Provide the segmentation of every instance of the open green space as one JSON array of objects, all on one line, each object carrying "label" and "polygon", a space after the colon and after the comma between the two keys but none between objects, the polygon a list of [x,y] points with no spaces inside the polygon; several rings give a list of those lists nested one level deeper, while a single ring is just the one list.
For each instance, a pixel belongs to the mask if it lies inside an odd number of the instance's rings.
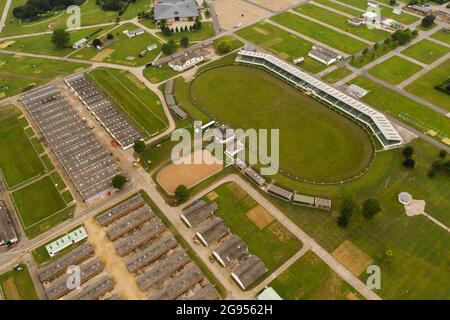
[{"label": "open green space", "polygon": [[351,37],[309,20],[301,17],[290,12],[285,12],[271,18],[271,20],[295,31],[305,35],[320,42],[328,45],[341,51],[349,54],[353,54],[362,50],[368,46],[364,43]]},{"label": "open green space", "polygon": [[315,3],[318,3],[328,7],[339,11],[356,17],[361,17],[364,12],[359,10],[354,9],[349,7],[330,0],[314,0]]},{"label": "open green space", "polygon": [[124,114],[134,122],[145,138],[149,137],[164,130],[168,125],[161,103],[157,95],[151,91],[141,82],[129,72],[112,69],[107,69],[99,68],[89,73],[90,76],[105,93],[108,96],[119,106]]},{"label": "open green space", "polygon": [[[400,149],[377,153],[376,160],[368,173],[354,181],[337,186],[322,186],[303,183],[294,183],[281,176],[272,177],[278,182],[294,188],[301,193],[332,198],[334,210],[330,213],[294,206],[278,199],[270,198],[277,207],[328,251],[333,252],[344,240],[349,240],[372,258],[374,264],[380,266],[382,274],[382,288],[376,292],[384,299],[447,299],[450,295],[450,278],[445,276],[450,262],[450,245],[448,232],[435,224],[423,216],[408,217],[403,206],[398,201],[398,194],[403,191],[411,193],[414,199],[426,200],[426,212],[447,225],[450,225],[450,217],[448,209],[450,205],[450,182],[447,176],[441,176],[431,179],[426,176],[433,161],[438,160],[439,149],[424,141],[416,139],[411,144],[415,151],[413,157],[416,161],[416,167],[412,170],[404,168],[402,164],[404,158]],[[336,220],[342,199],[352,195],[360,206],[365,199],[374,198],[379,200],[383,211],[370,220],[366,220],[358,209],[347,228],[337,227]],[[368,275],[364,272],[359,276],[364,282]]]},{"label": "open green space", "polygon": [[0,286],[2,294],[4,299],[9,300],[39,300],[39,298],[28,270],[27,266],[23,264],[19,265],[23,270],[12,270],[0,275]]},{"label": "open green space", "polygon": [[[161,51],[161,42],[152,35],[146,32],[144,34],[138,35],[132,38],[128,38],[123,32],[126,30],[134,30],[139,27],[131,23],[126,23],[115,29],[112,33],[111,33],[114,37],[111,43],[100,50],[93,46],[85,47],[73,53],[70,57],[80,59],[113,63],[130,66],[141,66],[155,59]],[[139,54],[145,50],[149,46],[154,44],[158,45],[157,49],[147,52],[144,57],[139,57]],[[106,35],[99,38],[102,42],[106,42]]]},{"label": "open green space", "polygon": [[269,284],[285,300],[352,300],[360,294],[354,289],[337,274],[324,262],[315,254],[311,251],[309,251]]},{"label": "open green space", "polygon": [[175,32],[168,36],[165,35],[161,32],[158,33],[159,36],[166,39],[167,40],[172,40],[178,42],[181,38],[185,37],[189,37],[190,42],[196,42],[205,40],[210,38],[214,36],[215,34],[214,26],[212,22],[208,21],[204,22],[202,22],[202,26],[200,30],[194,31],[187,31]]},{"label": "open green space", "polygon": [[437,60],[449,52],[450,52],[450,49],[427,39],[423,39],[404,50],[401,53],[425,64],[430,64]]},{"label": "open green space", "polygon": [[10,105],[5,107],[0,107],[0,168],[6,181],[8,188],[12,188],[44,173],[46,169],[39,156],[34,148],[32,143],[22,127],[19,123],[18,118],[21,114],[19,110],[14,106]]},{"label": "open green space", "polygon": [[164,64],[157,67],[155,66],[146,67],[143,71],[143,75],[151,82],[154,83],[158,83],[166,80],[177,75],[179,73],[178,72],[172,69],[168,64]]},{"label": "open green space", "polygon": [[384,81],[393,85],[398,84],[414,75],[422,69],[422,67],[408,60],[401,58],[397,56],[394,56],[377,65],[370,69],[369,69],[368,73]]},{"label": "open green space", "polygon": [[216,50],[216,53],[220,55],[222,55],[221,53],[217,52],[217,49],[216,49],[219,44],[224,41],[230,45],[230,47],[231,51],[232,51],[236,50],[244,45],[243,43],[234,37],[232,36],[223,36],[218,38],[213,41],[213,45]]},{"label": "open green space", "polygon": [[328,73],[322,77],[322,79],[330,83],[334,83],[344,78],[352,73],[352,72],[344,67],[339,67],[337,68],[329,73]]},{"label": "open green space", "polygon": [[0,54],[0,99],[16,95],[27,90],[44,84],[56,78],[60,79],[66,75],[83,69],[87,65],[76,63],[50,60],[46,59],[23,57],[15,56],[7,54]]},{"label": "open green space", "polygon": [[447,32],[443,30],[445,29],[441,29],[431,35],[430,37],[437,40],[450,45],[450,32]]},{"label": "open green space", "polygon": [[21,221],[27,236],[31,238],[51,228],[72,216],[73,212],[73,208],[67,208],[65,202],[50,176],[47,176],[21,188],[11,193],[12,198],[14,202]]},{"label": "open green space", "polygon": [[192,120],[197,121],[201,121],[205,124],[211,120],[210,116],[206,114],[196,107],[192,102],[189,96],[189,83],[185,81],[185,79],[181,77],[174,79],[174,96],[177,102],[189,116]]},{"label": "open green space", "polygon": [[38,35],[28,37],[13,39],[7,41],[15,41],[11,44],[5,49],[21,52],[26,52],[40,54],[60,56],[65,56],[75,51],[72,47],[72,44],[83,38],[88,38],[89,42],[98,37],[109,32],[115,25],[110,25],[112,26],[96,27],[74,31],[69,32],[70,34],[70,38],[69,47],[65,48],[58,48],[51,42],[52,34]]},{"label": "open green space", "polygon": [[388,32],[378,29],[370,29],[364,26],[356,27],[358,26],[353,26],[348,23],[348,17],[309,3],[306,3],[296,8],[295,11],[335,27],[364,39],[374,42],[377,42],[387,37],[389,34]]},{"label": "open green space", "polygon": [[[450,112],[450,96],[443,92],[436,89],[435,86],[441,83],[450,77],[450,59],[437,66],[421,77],[417,79],[413,82],[404,88],[407,91],[432,103]],[[447,124],[449,121],[447,118]]]},{"label": "open green space", "polygon": [[311,49],[313,44],[269,23],[265,22],[261,22],[237,31],[238,35],[285,60],[293,61],[293,59],[303,56],[305,60],[299,65],[300,68],[311,73],[316,73],[326,68],[327,66],[309,57],[308,54]]},{"label": "open green space", "polygon": [[[191,97],[196,104],[219,121],[235,128],[274,129],[280,129],[280,169],[294,176],[311,181],[320,181],[335,182],[354,177],[363,171],[370,163],[373,149],[371,141],[367,133],[355,123],[306,95],[297,89],[281,81],[269,73],[256,68],[240,66],[225,66],[207,71],[198,75],[191,85]],[[241,108],[245,105],[245,113]]]},{"label": "open green space", "polygon": [[[279,222],[261,207],[257,207],[258,203],[251,197],[240,187],[234,183],[227,183],[213,190],[219,196],[214,200],[218,205],[218,209],[214,215],[221,217],[230,229],[231,233],[238,235],[247,245],[251,253],[259,257],[265,264],[269,270],[266,275],[275,270],[301,249],[302,243]],[[260,216],[261,221],[251,219],[259,219],[254,215],[250,215],[251,210],[262,210],[266,220]],[[209,201],[208,196],[203,199]]]},{"label": "open green space", "polygon": [[[403,95],[374,82],[366,77],[358,77],[350,81],[350,83],[354,83],[370,91],[369,94],[361,98],[366,102],[382,112],[387,113],[403,122],[405,120],[399,115],[402,113],[407,113],[434,128],[443,132],[448,136],[450,136],[450,123],[448,118],[440,114]],[[423,128],[418,127],[413,123],[408,122],[408,125],[414,126],[421,131],[424,131]]]}]

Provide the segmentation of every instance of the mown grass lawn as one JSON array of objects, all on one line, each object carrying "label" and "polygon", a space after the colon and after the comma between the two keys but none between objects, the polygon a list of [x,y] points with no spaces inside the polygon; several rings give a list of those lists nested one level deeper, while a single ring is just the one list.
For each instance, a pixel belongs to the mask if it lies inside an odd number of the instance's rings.
[{"label": "mown grass lawn", "polygon": [[179,73],[178,72],[172,69],[168,64],[166,64],[157,67],[155,66],[146,67],[143,72],[144,76],[151,82],[154,83],[158,83],[168,79],[177,75]]},{"label": "mown grass lawn", "polygon": [[330,83],[335,83],[340,80],[351,74],[352,72],[344,67],[338,67],[338,68],[323,76],[322,79]]},{"label": "mown grass lawn", "polygon": [[183,109],[189,116],[192,120],[197,121],[202,121],[204,124],[210,121],[211,119],[209,116],[197,108],[192,102],[189,96],[189,83],[185,81],[185,79],[181,77],[174,79],[174,94],[176,101]]},{"label": "mown grass lawn", "polygon": [[296,36],[269,23],[265,22],[260,22],[238,31],[237,34],[249,41],[269,51],[285,60],[293,61],[293,59],[303,56],[305,60],[297,67],[311,73],[316,73],[326,68],[327,66],[309,57],[308,54],[312,47],[312,43]]},{"label": "mown grass lawn", "polygon": [[358,27],[350,25],[347,22],[349,18],[343,15],[338,14],[332,11],[316,6],[312,4],[306,3],[296,8],[295,11],[340,29],[349,33],[353,34],[362,38],[373,42],[377,42],[389,36],[388,32],[378,29],[370,29],[364,26]]},{"label": "mown grass lawn", "polygon": [[326,44],[343,52],[350,54],[356,53],[366,48],[366,44],[356,39],[338,32],[314,22],[289,12],[285,12],[270,18],[275,22],[295,31],[299,32],[320,42]]},{"label": "mown grass lawn", "polygon": [[413,82],[404,88],[405,90],[430,102],[450,112],[450,96],[436,89],[434,87],[449,78],[450,74],[450,59],[437,66],[424,75]]},{"label": "mown grass lawn", "polygon": [[[215,213],[215,215],[221,217],[230,229],[231,233],[238,235],[247,245],[251,253],[257,255],[265,264],[269,270],[266,275],[275,270],[293,255],[302,248],[302,243],[279,222],[274,220],[262,228],[258,227],[246,214],[259,204],[235,183],[226,183],[213,191],[219,196],[214,200],[218,205],[219,209]],[[206,196],[204,201],[210,201]]]},{"label": "mown grass lawn", "polygon": [[359,297],[359,293],[354,289],[315,254],[311,251],[309,251],[269,284],[284,300],[349,300],[353,297]]},{"label": "mown grass lawn", "polygon": [[159,98],[142,83],[129,72],[111,69],[106,69],[100,68],[88,73],[89,75],[111,100],[115,102],[117,106],[121,108],[126,117],[130,118],[134,122],[146,139],[163,130],[168,126],[168,122],[163,110]]},{"label": "mown grass lawn", "polygon": [[168,40],[172,40],[176,42],[180,41],[180,39],[184,37],[188,37],[191,43],[192,42],[196,42],[205,40],[210,38],[214,36],[215,34],[214,26],[212,22],[208,21],[206,22],[202,22],[202,26],[200,30],[194,31],[188,31],[174,32],[171,36],[167,36],[165,35],[161,32],[158,33],[159,36]]},{"label": "mown grass lawn", "polygon": [[[92,46],[86,47],[73,53],[70,57],[79,59],[97,61],[107,62],[130,66],[141,66],[155,59],[161,51],[161,44],[157,38],[146,32],[144,34],[138,35],[132,38],[128,38],[123,32],[127,30],[131,31],[139,28],[138,26],[131,23],[126,23],[115,29],[111,33],[114,37],[114,41],[110,44],[100,50],[97,49]],[[139,57],[139,54],[149,46],[154,44],[158,45],[157,48],[149,52],[143,57]],[[101,42],[106,40],[106,35],[100,37]]]},{"label": "mown grass lawn", "polygon": [[244,45],[243,43],[234,37],[232,36],[223,36],[219,38],[218,38],[213,41],[213,45],[216,50],[216,53],[220,55],[222,55],[221,53],[217,52],[217,47],[220,43],[224,41],[228,43],[230,46],[231,51],[232,51],[236,50]]},{"label": "mown grass lawn", "polygon": [[446,32],[442,29],[439,30],[431,35],[431,38],[438,40],[445,43],[450,44],[450,33]]},{"label": "mown grass lawn", "polygon": [[0,54],[0,99],[16,95],[28,89],[42,85],[56,78],[61,78],[66,75],[83,69],[88,66],[86,64],[58,61],[54,61],[46,59],[23,57],[15,56],[7,54]]},{"label": "mown grass lawn", "polygon": [[8,187],[12,188],[26,181],[45,173],[46,169],[39,156],[33,147],[33,145],[20,124],[18,118],[22,113],[15,107],[11,105],[0,108],[0,168],[6,181]]},{"label": "mown grass lawn", "polygon": [[[447,117],[436,112],[407,97],[376,83],[365,77],[358,77],[350,81],[350,83],[354,83],[370,91],[369,94],[362,98],[366,102],[382,112],[389,114],[401,121],[406,121],[398,115],[401,113],[407,113],[420,120],[450,136],[450,123]],[[408,122],[408,124],[422,131],[425,129],[418,127],[413,123]]]},{"label": "mown grass lawn", "polygon": [[381,79],[390,84],[394,85],[398,84],[414,75],[422,69],[422,67],[408,60],[401,58],[397,56],[394,56],[381,63],[370,69],[369,69],[368,73],[376,77]]},{"label": "mown grass lawn", "polygon": [[[280,169],[294,176],[313,181],[340,181],[357,175],[369,164],[372,156],[372,145],[367,133],[356,124],[301,92],[297,89],[279,80],[267,72],[256,68],[241,66],[225,66],[207,71],[198,75],[191,85],[191,96],[194,102],[217,120],[234,128],[275,129],[280,129]],[[245,112],[241,109],[245,105]]]},{"label": "mown grass lawn", "polygon": [[449,52],[450,52],[450,49],[427,39],[423,39],[404,50],[401,53],[425,64],[430,64],[437,60]]},{"label": "mown grass lawn", "polygon": [[39,300],[39,298],[30,275],[28,269],[26,265],[22,264],[21,266],[24,270],[18,271],[12,270],[1,275],[0,276],[0,286],[6,300]]}]

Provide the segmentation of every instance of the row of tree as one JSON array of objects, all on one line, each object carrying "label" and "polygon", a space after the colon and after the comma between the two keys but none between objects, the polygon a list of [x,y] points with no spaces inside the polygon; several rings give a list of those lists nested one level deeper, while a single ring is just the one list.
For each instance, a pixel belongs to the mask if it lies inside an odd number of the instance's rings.
[{"label": "row of tree", "polygon": [[[358,204],[351,198],[345,198],[341,206],[340,210],[340,214],[337,220],[338,226],[345,228],[348,224],[353,215],[359,210]],[[378,200],[370,198],[366,200],[362,203],[362,212],[363,216],[367,219],[371,219],[382,210]]]},{"label": "row of tree", "polygon": [[28,0],[24,5],[13,8],[13,16],[18,19],[22,20],[26,20],[33,21],[38,19],[40,15],[51,11],[58,10],[64,10],[68,7],[72,5],[76,5],[81,6],[86,0]]}]

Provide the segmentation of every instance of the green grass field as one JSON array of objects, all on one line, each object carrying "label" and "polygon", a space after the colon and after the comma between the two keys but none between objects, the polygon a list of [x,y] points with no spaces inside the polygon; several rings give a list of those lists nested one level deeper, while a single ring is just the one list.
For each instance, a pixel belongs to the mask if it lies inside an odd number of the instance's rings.
[{"label": "green grass field", "polygon": [[302,69],[311,73],[316,73],[326,68],[325,65],[307,56],[313,44],[308,41],[298,37],[271,24],[266,22],[260,22],[238,31],[237,34],[249,41],[273,53],[283,59],[293,61],[293,59],[303,56],[306,59],[298,66]]},{"label": "green grass field", "polygon": [[334,83],[344,78],[352,73],[352,72],[344,67],[338,67],[338,68],[323,76],[322,75],[322,79],[330,83]]},{"label": "green grass field", "polygon": [[166,39],[167,40],[172,40],[176,42],[180,41],[180,39],[184,37],[188,37],[191,43],[192,42],[196,42],[205,40],[210,38],[214,36],[215,35],[214,26],[212,22],[208,21],[204,22],[202,22],[202,27],[200,30],[196,31],[190,31],[174,32],[171,36],[167,36],[165,35],[161,32],[158,33],[159,36]]},{"label": "green grass field", "polygon": [[1,275],[0,276],[0,286],[4,296],[5,300],[39,300],[37,293],[30,275],[28,269],[26,265],[20,265],[24,270],[18,271],[12,270]]},{"label": "green grass field", "polygon": [[343,34],[304,18],[301,17],[289,12],[285,12],[271,18],[271,20],[293,30],[303,34],[316,40],[349,54],[354,54],[366,48],[366,44],[349,36]]},{"label": "green grass field", "polygon": [[61,78],[66,75],[80,70],[86,67],[87,65],[78,63],[54,61],[45,59],[21,57],[5,54],[0,54],[0,99],[16,95],[28,89],[42,85],[54,79]]},{"label": "green grass field", "polygon": [[6,181],[8,188],[12,188],[33,178],[45,173],[46,169],[39,156],[34,148],[32,143],[22,127],[19,123],[18,118],[21,114],[19,110],[12,105],[0,108],[0,167]]},{"label": "green grass field", "polygon": [[41,233],[46,231],[72,216],[73,212],[73,208],[67,208],[66,203],[49,175],[38,180],[11,193],[13,199],[22,224],[28,237],[31,238]]},{"label": "green grass field", "polygon": [[[102,27],[96,27],[70,32],[70,45],[68,48],[58,48],[51,42],[52,34],[40,35],[10,40],[15,42],[7,47],[6,49],[14,51],[59,56],[65,56],[75,51],[71,46],[72,44],[81,39],[87,37],[90,43],[91,41],[100,35],[107,34],[115,25]],[[95,32],[97,32],[94,36],[88,37]]]},{"label": "green grass field", "polygon": [[[340,181],[357,175],[368,166],[372,156],[372,144],[366,132],[353,122],[264,71],[252,67],[236,66],[229,66],[210,70],[199,75],[191,84],[191,96],[198,105],[213,115],[218,120],[234,128],[275,129],[280,128],[280,169],[292,175],[305,179],[315,181]],[[241,111],[245,104],[245,112]]]},{"label": "green grass field", "polygon": [[392,57],[370,69],[369,69],[368,73],[393,85],[398,84],[414,75],[422,69],[422,67],[408,60],[401,58],[397,56]]},{"label": "green grass field", "polygon": [[449,52],[450,52],[450,49],[427,39],[424,39],[411,46],[401,52],[401,53],[425,64],[430,64],[437,60]]},{"label": "green grass field", "polygon": [[[130,66],[141,66],[156,58],[161,50],[161,44],[158,39],[146,32],[131,39],[126,36],[122,31],[129,30],[133,30],[139,27],[131,23],[126,23],[115,29],[112,33],[114,37],[115,41],[101,50],[99,50],[93,47],[85,47],[73,53],[70,57],[79,59],[106,62]],[[145,57],[139,57],[139,53],[140,53],[152,44],[157,44],[158,48],[146,54]],[[99,39],[103,41],[106,39],[106,35]]]},{"label": "green grass field", "polygon": [[144,76],[151,82],[154,83],[158,83],[166,80],[177,75],[179,73],[178,72],[172,69],[168,64],[165,64],[159,67],[151,66],[144,69],[143,72]]},{"label": "green grass field", "polygon": [[189,117],[195,121],[201,121],[205,123],[209,122],[211,119],[209,116],[197,108],[192,102],[189,97],[189,83],[185,81],[183,77],[179,77],[174,80],[174,94],[176,101],[183,109],[189,116]]},{"label": "green grass field", "polygon": [[389,36],[388,32],[378,29],[370,29],[363,26],[359,27],[349,25],[347,21],[348,17],[341,15],[329,10],[316,6],[312,4],[306,3],[296,8],[295,11],[307,16],[323,22],[325,23],[362,38],[373,42],[377,42]]},{"label": "green grass field", "polygon": [[434,88],[434,86],[444,81],[449,77],[450,73],[450,59],[437,66],[424,75],[405,87],[405,90],[430,102],[450,112],[450,96]]},{"label": "green grass field", "polygon": [[[251,253],[257,255],[265,264],[269,270],[269,273],[274,271],[299,250],[301,249],[302,244],[298,239],[276,220],[271,221],[265,225],[261,224],[259,227],[251,220],[247,214],[258,206],[257,202],[235,183],[226,183],[213,191],[219,196],[214,200],[218,205],[219,209],[214,214],[222,218],[230,229],[231,233],[238,235],[247,245]],[[205,202],[210,200],[206,197],[204,197]]]},{"label": "green grass field", "polygon": [[[407,113],[435,128],[445,133],[450,137],[450,123],[447,117],[437,113],[430,109],[409,98],[387,88],[376,83],[365,77],[358,77],[349,82],[354,83],[370,91],[368,92],[370,93],[361,99],[381,111],[389,114],[401,121],[405,121],[398,115],[401,113]],[[407,124],[415,126],[412,122]],[[422,127],[417,129],[422,130]]]},{"label": "green grass field", "polygon": [[431,35],[431,38],[435,39],[444,43],[450,44],[450,33],[446,32],[442,29],[439,30]]},{"label": "green grass field", "polygon": [[[244,45],[243,43],[234,37],[232,36],[223,36],[219,38],[218,38],[213,41],[213,45],[215,49],[219,43],[220,44],[222,41],[226,41],[230,46],[231,50],[232,51],[236,50]],[[217,49],[216,52],[218,55],[222,55],[221,53],[217,52]]]},{"label": "green grass field", "polygon": [[104,91],[122,110],[124,114],[134,122],[145,138],[147,138],[163,130],[168,126],[168,122],[163,110],[159,98],[142,83],[130,73],[123,71],[101,68],[103,69],[97,69],[89,73],[90,76]]},{"label": "green grass field", "polygon": [[359,293],[347,283],[316,255],[311,251],[309,251],[269,284],[285,300],[347,300],[353,297],[359,297]]}]

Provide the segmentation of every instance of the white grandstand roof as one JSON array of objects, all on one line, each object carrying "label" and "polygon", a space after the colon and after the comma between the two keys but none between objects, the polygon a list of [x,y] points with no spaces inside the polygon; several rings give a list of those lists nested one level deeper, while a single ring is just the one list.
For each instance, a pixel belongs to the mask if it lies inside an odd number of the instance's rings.
[{"label": "white grandstand roof", "polygon": [[271,55],[259,52],[241,50],[238,54],[240,55],[263,59],[271,63],[297,77],[315,87],[325,92],[329,95],[341,101],[371,118],[375,124],[379,129],[386,140],[390,140],[399,141],[401,145],[404,141],[397,131],[392,125],[385,115],[364,104],[348,95],[321,81],[278,58]]}]

